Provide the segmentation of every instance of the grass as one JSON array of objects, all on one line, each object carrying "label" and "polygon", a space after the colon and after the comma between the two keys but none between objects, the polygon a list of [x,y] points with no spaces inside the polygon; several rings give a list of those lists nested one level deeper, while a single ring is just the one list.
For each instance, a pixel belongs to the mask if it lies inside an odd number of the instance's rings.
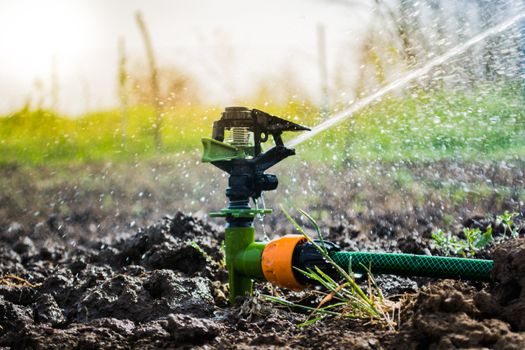
[{"label": "grass", "polygon": [[395,308],[391,308],[393,304],[386,301],[380,289],[370,273],[367,294],[355,281],[350,265],[346,270],[334,262],[326,250],[320,228],[314,219],[303,210],[299,210],[310,222],[314,226],[319,238],[319,243],[313,240],[282,206],[281,208],[286,217],[294,226],[317,250],[322,256],[339,274],[340,280],[335,280],[316,266],[314,270],[308,267],[307,271],[296,269],[301,273],[324,288],[327,292],[321,292],[321,299],[315,308],[292,302],[285,299],[273,296],[265,296],[266,300],[294,309],[298,309],[309,312],[308,319],[299,326],[306,326],[312,324],[328,316],[365,320],[387,326],[393,330],[395,326]]},{"label": "grass", "polygon": [[[304,160],[339,162],[350,160],[358,162],[407,160],[415,162],[448,158],[475,159],[497,159],[522,157],[525,153],[525,115],[522,90],[518,86],[505,85],[499,87],[481,88],[476,91],[448,93],[443,91],[425,92],[414,92],[411,97],[399,98],[389,97],[366,108],[348,120],[301,145],[301,156]],[[145,105],[130,109],[125,132],[118,110],[90,113],[75,119],[40,110],[34,111],[22,110],[7,116],[0,118],[0,163],[39,164],[100,161],[127,161],[189,152],[195,157],[200,151],[200,138],[211,134],[212,122],[218,118],[223,107],[183,106],[165,112],[162,133],[164,148],[160,153],[155,150],[151,128],[153,121],[153,110]],[[251,107],[258,108],[305,125],[311,126],[320,123],[319,111],[310,104],[289,103],[283,106],[266,106],[255,103]]]}]

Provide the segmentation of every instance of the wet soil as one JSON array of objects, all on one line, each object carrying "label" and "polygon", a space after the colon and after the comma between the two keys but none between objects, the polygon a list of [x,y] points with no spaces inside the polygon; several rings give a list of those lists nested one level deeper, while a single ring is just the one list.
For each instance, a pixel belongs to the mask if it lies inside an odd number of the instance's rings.
[{"label": "wet soil", "polygon": [[[174,195],[173,188],[166,186],[166,198],[155,192],[153,185],[144,180],[140,197],[119,182],[108,186],[114,190],[113,201],[120,201],[120,205],[112,208],[99,194],[111,192],[106,185],[93,189],[59,181],[56,185],[46,186],[16,178],[20,169],[2,169],[14,187],[1,193],[0,224],[0,347],[17,349],[180,348],[290,348],[423,349],[476,348],[525,349],[525,238],[507,240],[478,255],[495,259],[492,284],[389,276],[377,276],[378,282],[386,297],[401,304],[399,323],[394,331],[365,321],[331,318],[303,328],[296,326],[306,320],[307,315],[264,301],[260,294],[272,294],[298,299],[308,298],[308,293],[291,293],[273,288],[265,283],[257,283],[253,298],[241,300],[232,308],[227,305],[227,275],[222,262],[223,229],[200,213],[185,214],[176,210],[177,204],[166,204],[169,197]],[[342,205],[348,200],[359,201],[358,197],[342,198],[335,193],[328,194],[330,206],[313,205],[309,210],[318,212],[325,236],[347,250],[381,251],[423,254],[440,254],[431,243],[430,233],[443,219],[443,212],[415,204],[411,208],[384,203],[370,196],[360,201],[372,207],[359,213]],[[504,229],[493,217],[503,209],[520,210],[512,204],[517,200],[511,195],[498,201],[494,211],[482,210],[484,203],[467,206],[451,229],[459,233],[463,227],[492,227],[495,236],[504,235]],[[291,233],[290,225],[276,215],[267,221],[266,229],[281,233]],[[522,217],[517,217],[516,224],[522,238],[525,233]],[[323,218],[325,212],[335,213],[338,208],[346,208],[331,219]],[[174,214],[163,217],[154,210],[156,206]],[[47,207],[37,202],[46,197]],[[141,203],[140,211],[136,213],[137,203]],[[496,171],[497,176],[510,180]]]},{"label": "wet soil", "polygon": [[[394,332],[380,326],[336,318],[304,328],[296,327],[306,316],[277,307],[256,296],[229,309],[226,303],[227,285],[220,247],[222,233],[203,221],[179,212],[133,234],[118,238],[111,245],[96,241],[71,249],[57,243],[41,247],[36,246],[29,235],[2,235],[0,242],[0,273],[4,276],[0,291],[0,345],[13,348],[144,348],[205,346],[215,348],[283,347],[288,348],[338,348],[345,347],[369,349],[382,348],[433,348],[476,347],[519,349],[525,345],[525,239],[516,239],[499,245],[489,253],[495,259],[494,282],[490,284],[444,281],[413,280],[397,277],[379,277],[379,283],[387,297],[397,298],[405,292],[400,324]],[[272,293],[265,284],[259,284],[257,290]]]}]

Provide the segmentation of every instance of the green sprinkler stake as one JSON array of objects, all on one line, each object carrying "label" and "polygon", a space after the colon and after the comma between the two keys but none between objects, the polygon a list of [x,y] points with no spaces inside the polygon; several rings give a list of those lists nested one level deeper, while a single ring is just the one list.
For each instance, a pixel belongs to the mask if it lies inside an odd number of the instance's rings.
[{"label": "green sprinkler stake", "polygon": [[[229,174],[229,180],[226,195],[229,200],[229,206],[221,211],[209,213],[213,217],[226,217],[225,244],[226,263],[229,276],[230,302],[234,303],[237,296],[251,295],[254,279],[265,280],[279,286],[299,291],[315,283],[296,271],[318,268],[337,279],[337,274],[330,264],[326,262],[318,250],[301,235],[287,235],[268,242],[255,242],[255,234],[253,222],[256,215],[271,213],[271,209],[250,208],[250,199],[256,201],[264,191],[276,190],[278,183],[277,176],[265,173],[265,171],[287,157],[295,154],[295,151],[284,146],[281,136],[284,131],[304,131],[310,129],[255,109],[251,110],[243,107],[227,107],[219,120],[214,122],[212,138],[202,138],[204,149],[203,162],[209,162]],[[387,274],[486,281],[490,280],[493,261],[488,260],[390,253],[342,252],[335,244],[324,241],[325,248],[335,263],[347,270],[359,273]],[[273,139],[275,146],[262,153],[261,143],[268,141],[270,135]]]}]

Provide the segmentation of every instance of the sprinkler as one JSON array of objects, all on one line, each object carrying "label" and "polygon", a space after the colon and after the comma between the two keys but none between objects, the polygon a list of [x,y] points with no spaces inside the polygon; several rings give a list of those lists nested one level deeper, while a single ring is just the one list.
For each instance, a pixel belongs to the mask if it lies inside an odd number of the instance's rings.
[{"label": "sprinkler", "polygon": [[[228,207],[217,212],[209,213],[213,217],[225,217],[227,223],[225,231],[225,245],[226,265],[229,273],[230,301],[234,302],[237,296],[251,294],[254,279],[263,279],[267,276],[261,263],[263,252],[267,246],[265,243],[255,242],[255,231],[253,226],[254,216],[272,213],[271,209],[250,207],[250,200],[256,201],[261,196],[263,191],[275,190],[279,184],[276,175],[264,173],[266,170],[286,158],[295,154],[295,151],[284,146],[281,134],[286,131],[297,131],[310,130],[305,127],[255,109],[250,110],[244,107],[228,107],[222,114],[221,119],[214,122],[213,127],[212,138],[202,138],[204,149],[203,162],[209,162],[229,174],[228,187],[225,194],[229,201]],[[269,140],[270,135],[273,139],[274,146],[263,153],[261,144]]]},{"label": "sprinkler", "polygon": [[[295,155],[295,151],[285,146],[281,136],[283,132],[294,131],[308,131],[308,128],[258,110],[241,107],[228,107],[213,125],[212,138],[202,138],[204,150],[202,161],[210,163],[229,174],[228,186],[225,192],[229,202],[228,207],[219,211],[210,213],[210,217],[225,217],[227,224],[225,230],[225,246],[226,266],[228,271],[230,292],[229,298],[232,305],[238,296],[252,295],[253,280],[265,280],[275,285],[294,290],[302,290],[313,283],[296,270],[305,270],[316,266],[329,275],[336,273],[318,250],[301,235],[287,235],[268,242],[256,242],[253,221],[257,215],[271,214],[272,210],[266,208],[250,207],[250,199],[256,204],[263,191],[275,190],[278,185],[277,176],[264,172],[287,157]],[[390,253],[346,252],[340,250],[336,244],[324,241],[325,248],[334,262],[345,269],[358,273],[392,274],[397,275],[489,281],[494,261],[488,260]],[[271,135],[275,146],[263,152],[261,144],[268,141]]]}]

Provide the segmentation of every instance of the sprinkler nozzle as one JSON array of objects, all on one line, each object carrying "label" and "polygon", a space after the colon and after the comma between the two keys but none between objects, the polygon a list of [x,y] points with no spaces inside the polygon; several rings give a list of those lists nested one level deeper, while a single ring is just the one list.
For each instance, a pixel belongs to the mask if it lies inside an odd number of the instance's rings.
[{"label": "sprinkler nozzle", "polygon": [[[230,201],[229,209],[249,209],[249,199],[255,200],[260,197],[263,191],[275,190],[279,184],[276,175],[264,173],[266,170],[288,157],[295,154],[295,150],[285,147],[281,136],[284,131],[300,131],[309,130],[308,128],[269,114],[259,110],[242,107],[228,107],[222,114],[221,118],[213,123],[212,138],[203,138],[202,142],[204,147],[203,162],[209,162],[230,175],[228,188],[226,194]],[[268,142],[270,135],[274,142],[274,146],[265,152],[262,151],[262,143]]]}]

